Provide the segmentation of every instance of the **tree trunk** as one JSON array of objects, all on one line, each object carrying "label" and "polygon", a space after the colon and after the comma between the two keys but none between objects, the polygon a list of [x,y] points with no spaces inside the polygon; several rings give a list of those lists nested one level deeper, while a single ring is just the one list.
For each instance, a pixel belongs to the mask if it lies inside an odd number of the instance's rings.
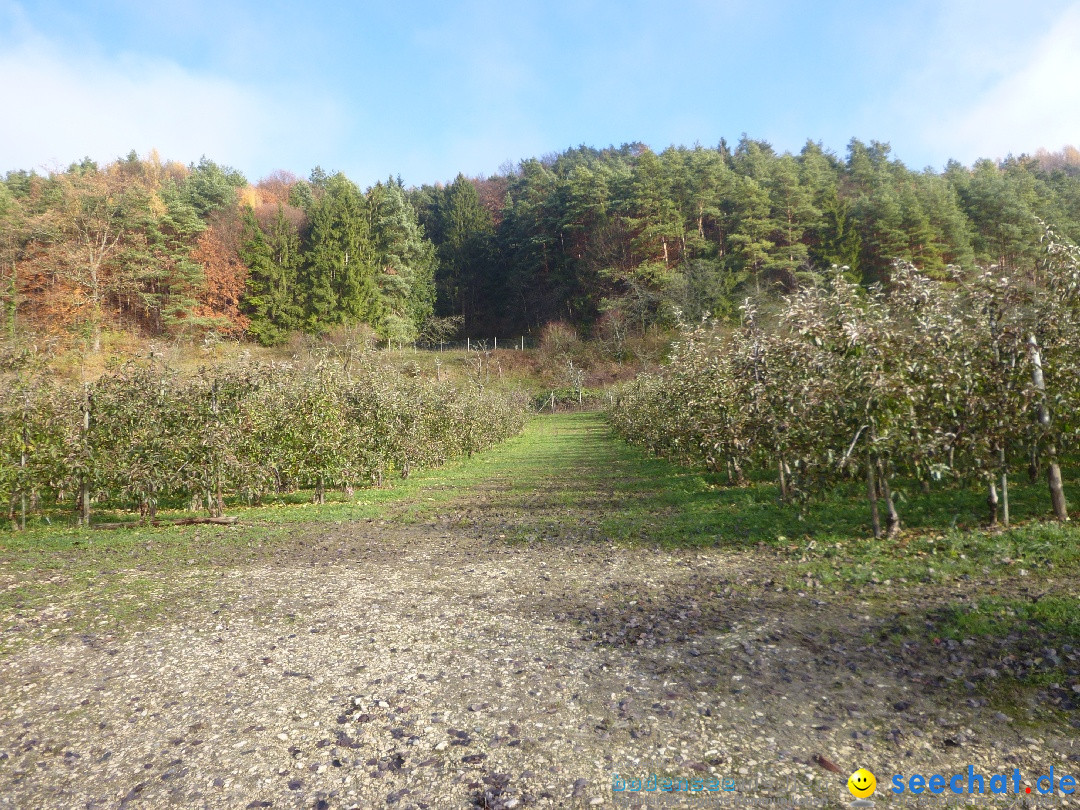
[{"label": "tree trunk", "polygon": [[90,500],[90,490],[87,482],[84,477],[80,485],[79,502],[79,517],[78,524],[84,526],[89,526],[91,513]]},{"label": "tree trunk", "polygon": [[1004,447],[999,447],[1000,475],[1003,516],[1003,524],[1006,529],[1010,527],[1010,516],[1008,486],[1008,477],[1005,452]]},{"label": "tree trunk", "polygon": [[[1053,509],[1056,517],[1059,521],[1068,521],[1067,504],[1063,489],[1063,483],[1060,468],[1055,459],[1048,464],[1047,473],[1048,484],[1050,489]],[[1053,459],[1054,448],[1050,447],[1048,454]]]},{"label": "tree trunk", "polygon": [[[1047,463],[1047,478],[1055,517],[1060,521],[1068,521],[1067,505],[1064,493],[1061,472],[1057,460],[1057,453],[1055,444],[1051,442],[1046,449]],[[1046,400],[1046,389],[1041,360],[1041,355],[1036,338],[1033,333],[1028,340],[1028,347],[1032,362],[1032,377],[1034,386],[1040,395],[1039,412],[1038,417],[1040,425],[1045,433],[1050,433],[1051,419]]]},{"label": "tree trunk", "polygon": [[888,538],[893,538],[898,534],[901,526],[899,516],[895,506],[887,473],[880,459],[877,462],[882,496],[885,502],[887,515],[886,524],[886,534]]},{"label": "tree trunk", "polygon": [[746,485],[747,482],[743,471],[738,461],[732,456],[731,463],[735,472],[737,485],[741,487]]},{"label": "tree trunk", "polygon": [[778,461],[779,484],[781,501],[786,504],[789,499],[789,494],[785,472],[785,465],[781,456]]},{"label": "tree trunk", "polygon": [[1010,517],[1007,474],[1003,471],[1001,475],[1002,504],[1003,508],[1003,524],[1006,529],[1010,527]]},{"label": "tree trunk", "polygon": [[[90,489],[87,469],[80,475],[80,483],[78,501],[78,525],[90,526]],[[84,401],[82,405],[83,418],[82,433],[84,452],[84,461],[88,467],[89,457],[89,436],[91,405],[90,389],[88,383],[84,388]]]},{"label": "tree trunk", "polygon": [[992,477],[988,483],[988,491],[987,502],[989,509],[989,526],[993,527],[997,526],[998,520],[998,512],[999,502],[997,490],[995,482]]},{"label": "tree trunk", "polygon": [[881,524],[878,503],[877,485],[875,479],[874,462],[872,458],[868,458],[867,463],[867,487],[870,506],[873,535],[875,539],[881,539]]}]

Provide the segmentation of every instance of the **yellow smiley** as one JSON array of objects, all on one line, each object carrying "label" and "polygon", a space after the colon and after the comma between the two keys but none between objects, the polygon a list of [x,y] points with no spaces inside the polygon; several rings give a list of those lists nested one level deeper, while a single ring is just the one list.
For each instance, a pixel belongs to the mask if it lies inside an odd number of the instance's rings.
[{"label": "yellow smiley", "polygon": [[857,798],[866,798],[872,795],[876,789],[876,778],[871,772],[864,768],[863,767],[851,774],[848,780],[848,787],[853,796]]}]

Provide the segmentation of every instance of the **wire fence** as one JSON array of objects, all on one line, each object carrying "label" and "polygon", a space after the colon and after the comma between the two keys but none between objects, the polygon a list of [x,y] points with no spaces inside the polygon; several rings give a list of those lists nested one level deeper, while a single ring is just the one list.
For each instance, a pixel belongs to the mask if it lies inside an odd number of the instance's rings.
[{"label": "wire fence", "polygon": [[382,349],[402,351],[434,351],[438,352],[461,351],[476,351],[480,352],[495,351],[523,351],[537,348],[538,342],[533,338],[526,336],[517,337],[467,338],[460,340],[436,341],[420,341],[409,343],[400,342],[389,340],[376,342],[377,347]]}]

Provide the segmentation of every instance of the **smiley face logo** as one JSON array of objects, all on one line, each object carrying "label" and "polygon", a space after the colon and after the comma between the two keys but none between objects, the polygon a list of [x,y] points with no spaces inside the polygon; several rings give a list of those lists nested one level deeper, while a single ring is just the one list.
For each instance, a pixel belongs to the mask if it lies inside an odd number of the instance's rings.
[{"label": "smiley face logo", "polygon": [[848,783],[849,790],[854,797],[862,799],[870,796],[876,791],[876,778],[870,771],[864,768],[860,768],[849,776]]}]

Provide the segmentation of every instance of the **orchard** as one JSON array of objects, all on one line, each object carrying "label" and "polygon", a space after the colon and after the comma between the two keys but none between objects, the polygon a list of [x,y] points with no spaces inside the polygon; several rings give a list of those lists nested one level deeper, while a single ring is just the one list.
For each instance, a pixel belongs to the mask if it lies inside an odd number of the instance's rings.
[{"label": "orchard", "polygon": [[1068,520],[1061,470],[1061,460],[1075,458],[1080,425],[1080,250],[1044,227],[1040,259],[1029,274],[1014,274],[993,266],[966,272],[952,266],[941,278],[931,278],[905,262],[895,262],[889,283],[865,288],[851,281],[841,267],[828,278],[787,295],[768,315],[745,303],[737,328],[709,322],[684,327],[664,374],[640,376],[611,401],[609,419],[620,434],[657,454],[727,474],[732,485],[744,483],[749,472],[775,477],[783,501],[812,499],[845,481],[864,480],[874,536],[895,535],[902,527],[896,483],[915,484],[923,491],[946,484],[980,482],[987,492],[988,524],[1010,523],[1008,482],[1019,470],[1035,479],[1045,474],[1055,518]]},{"label": "orchard", "polygon": [[520,431],[525,417],[526,399],[464,384],[411,377],[395,369],[371,364],[347,372],[321,361],[312,366],[248,365],[205,371],[190,379],[154,364],[149,367],[130,364],[79,388],[64,387],[45,372],[18,371],[0,396],[0,501],[10,525],[23,528],[35,512],[71,511],[79,523],[88,524],[97,506],[138,511],[142,517],[153,520],[160,505],[206,510],[212,516],[221,516],[227,500],[248,503],[299,490],[313,490],[315,501],[323,502],[327,489],[353,490],[473,453]]}]

